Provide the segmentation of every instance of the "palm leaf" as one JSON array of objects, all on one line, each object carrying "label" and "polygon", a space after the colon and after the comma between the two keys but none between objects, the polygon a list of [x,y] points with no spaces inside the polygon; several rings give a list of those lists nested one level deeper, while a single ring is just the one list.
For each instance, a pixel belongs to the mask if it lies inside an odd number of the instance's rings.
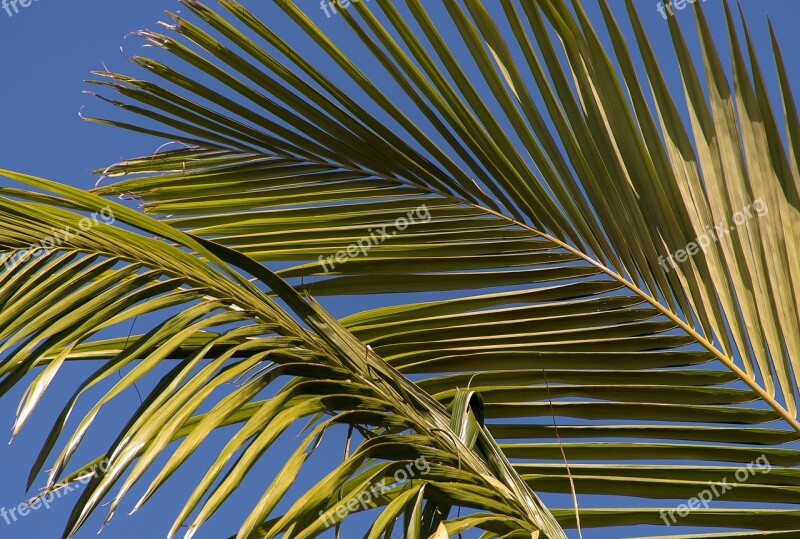
[{"label": "palm leaf", "polygon": [[[7,177],[57,194],[47,206],[37,202],[43,195],[18,189],[0,199],[2,243],[9,253],[21,252],[39,235],[55,230],[78,230],[39,255],[17,258],[4,268],[2,347],[13,350],[2,364],[3,392],[40,366],[45,368],[32,380],[19,411],[16,430],[23,425],[64,362],[91,354],[108,357],[81,386],[61,412],[30,474],[32,484],[61,437],[79,398],[120,369],[131,367],[86,413],[55,458],[44,494],[79,480],[87,483],[68,522],[64,537],[72,536],[114,488],[107,519],[112,517],[123,497],[170,446],[175,449],[136,507],[147,501],[213,430],[234,424],[240,427],[201,478],[178,516],[169,537],[188,521],[188,538],[231,496],[248,472],[288,429],[303,419],[310,424],[293,456],[283,464],[238,532],[237,537],[314,536],[332,525],[321,517],[359,500],[371,484],[391,485],[370,507],[390,504],[411,487],[420,489],[420,500],[493,511],[498,517],[488,528],[504,533],[546,531],[548,537],[565,537],[551,515],[507,461],[485,458],[460,442],[443,407],[376,356],[363,353],[362,344],[310,300],[304,298],[272,272],[242,254],[202,239],[197,239],[121,205],[49,181],[5,171]],[[63,474],[104,405],[163,363],[175,360],[174,365],[160,380],[103,456],[99,470],[97,461]],[[281,515],[278,506],[326,431],[339,423],[359,429],[356,451]],[[100,331],[147,312],[165,318],[146,333],[123,341],[90,340]],[[426,519],[405,507],[400,513],[406,528],[430,535],[446,521],[447,513]],[[87,229],[80,226],[82,215],[72,210],[105,210],[115,217],[115,225],[99,222]],[[425,490],[397,474],[410,460],[422,472]],[[269,294],[242,276],[250,272],[260,285],[271,287]],[[287,313],[272,299],[275,293],[291,308]],[[274,396],[263,398],[265,390],[275,386]],[[341,491],[342,499],[330,498],[329,492]],[[178,307],[180,313],[170,315],[166,309]],[[234,388],[215,397],[228,384]]]}]

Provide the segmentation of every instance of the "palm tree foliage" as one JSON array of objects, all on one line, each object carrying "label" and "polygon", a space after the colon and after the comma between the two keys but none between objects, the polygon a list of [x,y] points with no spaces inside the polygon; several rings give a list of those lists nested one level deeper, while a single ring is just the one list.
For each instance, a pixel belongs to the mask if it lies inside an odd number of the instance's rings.
[{"label": "palm tree foliage", "polygon": [[[173,15],[164,32],[137,32],[163,59],[131,57],[150,77],[97,72],[98,95],[140,120],[95,120],[181,142],[182,147],[119,163],[102,172],[116,180],[89,193],[25,175],[5,172],[28,187],[5,190],[0,202],[0,236],[7,258],[110,203],[118,223],[96,226],[59,247],[5,267],[0,290],[3,392],[33,376],[18,413],[18,431],[65,362],[92,359],[100,366],[63,409],[32,470],[31,484],[52,456],[48,487],[76,480],[92,463],[66,469],[102,406],[160,365],[171,366],[104,454],[110,467],[87,485],[66,527],[69,536],[110,496],[109,514],[152,467],[157,473],[137,506],[145,502],[217,428],[235,426],[218,458],[202,471],[170,534],[189,523],[189,536],[214,513],[283,434],[305,428],[235,537],[309,537],[325,530],[320,511],[333,511],[373,484],[390,484],[396,469],[425,456],[431,473],[388,489],[369,503],[377,507],[368,537],[445,537],[476,528],[486,537],[561,537],[577,524],[573,507],[545,508],[534,492],[600,494],[604,505],[579,508],[581,527],[626,526],[620,533],[634,536],[636,524],[663,525],[662,510],[691,497],[763,455],[773,468],[739,483],[712,508],[696,508],[663,533],[681,537],[680,526],[739,529],[713,537],[797,537],[800,513],[785,504],[798,503],[800,451],[782,446],[798,439],[797,397],[800,355],[800,127],[781,52],[772,36],[782,109],[771,104],[761,64],[740,13],[721,3],[729,30],[726,43],[712,35],[700,2],[694,11],[701,55],[692,55],[676,16],[667,20],[683,88],[668,86],[656,53],[630,0],[622,17],[600,0],[602,23],[593,25],[580,2],[548,0],[358,2],[337,13],[361,46],[345,51],[292,0],[273,0],[283,19],[268,20],[229,0],[215,9],[194,0],[181,1],[191,16]],[[327,430],[336,424],[349,425],[347,456],[305,494],[280,503]],[[424,205],[430,216],[332,269],[324,260]],[[660,262],[756,201],[767,207],[678,264]],[[383,306],[334,320],[312,297],[376,294]],[[124,367],[130,368],[75,426],[66,426],[78,397]],[[104,332],[142,315],[159,322],[140,335],[106,337]],[[328,60],[323,64],[296,53],[288,34],[314,41]],[[138,201],[145,215],[108,199],[111,195]],[[730,66],[717,49],[730,48]]]}]

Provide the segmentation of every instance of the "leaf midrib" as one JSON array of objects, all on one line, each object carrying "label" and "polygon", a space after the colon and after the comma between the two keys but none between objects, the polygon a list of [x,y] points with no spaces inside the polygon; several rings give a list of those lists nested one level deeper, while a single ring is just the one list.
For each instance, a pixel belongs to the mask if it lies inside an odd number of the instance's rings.
[{"label": "leaf midrib", "polygon": [[[394,177],[390,177],[382,174],[341,165],[334,165],[340,168],[361,174],[368,173],[388,181],[411,186],[438,196],[442,196],[460,204],[464,204],[487,213],[550,241],[597,268],[652,306],[672,321],[682,330],[697,341],[700,345],[711,353],[785,420],[796,432],[800,435],[800,422],[773,397],[730,358],[722,352],[710,341],[670,309],[662,304],[655,298],[621,275],[589,255],[561,240],[545,232],[540,231],[511,217],[476,203],[464,200],[449,193],[442,193],[433,190],[429,187],[420,185]],[[331,166],[331,164],[320,160],[319,164]]]}]

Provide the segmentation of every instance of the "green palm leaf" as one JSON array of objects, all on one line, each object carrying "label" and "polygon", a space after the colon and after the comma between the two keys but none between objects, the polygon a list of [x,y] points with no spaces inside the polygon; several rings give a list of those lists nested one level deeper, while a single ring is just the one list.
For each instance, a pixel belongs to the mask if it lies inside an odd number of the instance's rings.
[{"label": "green palm leaf", "polygon": [[[139,229],[141,234],[105,222],[72,236],[41,256],[21,258],[5,268],[3,347],[19,344],[3,363],[3,391],[38,367],[45,367],[30,385],[17,420],[18,431],[63,362],[89,354],[85,341],[102,329],[144,313],[160,313],[166,320],[128,342],[94,341],[91,353],[109,358],[85,381],[61,413],[31,472],[32,483],[55,446],[79,397],[126,365],[132,367],[84,416],[56,458],[48,479],[48,492],[77,480],[89,479],[64,532],[70,537],[115,488],[107,519],[112,517],[122,498],[174,441],[181,441],[136,507],[147,501],[213,430],[232,424],[240,427],[205,473],[179,515],[169,537],[188,521],[188,538],[226,501],[256,463],[291,426],[304,419],[311,426],[291,458],[282,465],[236,537],[314,536],[332,525],[324,518],[357,501],[371,484],[390,486],[380,499],[364,499],[361,510],[396,501],[411,487],[442,504],[492,510],[499,518],[486,528],[504,533],[545,531],[548,537],[565,537],[553,518],[500,452],[489,458],[458,441],[445,408],[373,354],[364,354],[363,345],[311,301],[304,298],[272,272],[238,252],[186,234],[125,207],[49,181],[4,171],[5,176],[68,198],[51,198],[48,206],[33,201],[42,195],[18,190],[1,201],[3,246],[12,253],[25,248],[38,234],[50,230],[78,230],[81,215],[65,208],[86,210],[108,209],[118,223]],[[98,473],[97,460],[61,477],[103,406],[161,364],[172,359],[177,361],[143,402],[105,454]],[[360,431],[355,452],[277,518],[269,519],[327,430],[337,424],[348,424]],[[448,515],[426,518],[404,507],[405,528],[432,535]],[[425,477],[421,487],[397,474],[410,460]],[[267,293],[241,276],[248,272],[271,292]],[[216,400],[213,393],[233,383],[235,388]],[[276,294],[291,307],[287,313],[270,295]],[[259,399],[265,389],[278,385],[272,397]],[[182,309],[176,316],[163,312],[169,307]],[[395,519],[374,530],[381,534]],[[329,496],[338,489],[341,499]]]}]

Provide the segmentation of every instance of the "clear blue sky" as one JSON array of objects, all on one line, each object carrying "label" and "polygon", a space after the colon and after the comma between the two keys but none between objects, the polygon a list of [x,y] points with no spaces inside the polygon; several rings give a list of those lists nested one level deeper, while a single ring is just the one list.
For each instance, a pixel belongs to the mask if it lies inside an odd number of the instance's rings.
[{"label": "clear blue sky", "polygon": [[[0,11],[0,166],[60,181],[89,189],[96,180],[88,171],[128,157],[141,156],[156,149],[162,142],[78,120],[78,113],[83,107],[89,116],[109,111],[94,99],[80,92],[87,88],[83,81],[92,69],[108,68],[131,73],[134,68],[127,63],[120,47],[129,55],[140,52],[138,39],[123,39],[128,32],[143,28],[154,28],[163,11],[180,9],[173,0],[99,1],[37,0],[11,17]],[[24,487],[29,467],[56,414],[78,380],[89,371],[84,367],[76,367],[74,372],[61,376],[62,387],[50,393],[32,422],[10,446],[0,444],[0,507],[12,507],[27,498]],[[177,511],[177,503],[190,492],[192,475],[185,469],[138,514],[128,518],[121,510],[101,538],[163,537]],[[769,12],[785,52],[796,89],[800,86],[799,32],[800,4],[797,0],[743,0],[744,8],[759,47],[768,47],[764,14]],[[0,519],[0,539],[58,538],[72,504],[68,498],[57,501],[49,511],[39,510],[9,527]],[[135,393],[126,393],[100,418],[97,443],[77,456],[89,457],[104,449],[108,440],[139,401]],[[246,513],[246,505],[230,504],[195,536],[201,538],[227,538]],[[665,24],[653,0],[635,0],[656,44],[663,44],[663,56],[671,57]],[[0,400],[0,433],[9,434],[22,388]],[[724,32],[718,0],[706,0],[713,29],[722,36]],[[308,14],[321,25],[343,26],[342,21],[326,20],[316,1],[308,0]],[[260,496],[259,482],[251,480],[242,489],[241,500]],[[92,538],[102,522],[97,514],[77,537]],[[617,536],[601,530],[584,532],[585,539],[611,539]],[[274,468],[268,459],[260,465],[265,473]],[[678,16],[691,23],[689,12],[678,12]],[[203,448],[210,455],[219,443]],[[302,54],[317,55],[316,51],[300,49]],[[245,4],[260,4],[264,0],[249,0]],[[334,302],[333,311],[342,308]],[[637,533],[653,531],[642,528]]]}]

